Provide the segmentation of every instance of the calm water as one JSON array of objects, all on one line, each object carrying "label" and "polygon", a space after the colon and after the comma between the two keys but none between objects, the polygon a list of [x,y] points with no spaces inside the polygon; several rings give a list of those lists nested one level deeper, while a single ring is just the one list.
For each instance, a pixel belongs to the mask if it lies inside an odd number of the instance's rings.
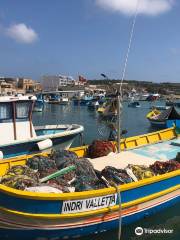
[{"label": "calm water", "polygon": [[[33,114],[33,120],[35,125],[54,124],[70,124],[74,123],[83,125],[85,129],[84,134],[84,139],[85,143],[91,143],[95,139],[104,139],[108,137],[109,133],[109,129],[106,123],[101,122],[99,119],[99,114],[93,111],[89,111],[86,106],[74,106],[72,105],[64,106],[53,104],[46,104],[43,112],[37,112]],[[127,107],[127,103],[123,103],[122,125],[122,129],[125,129],[129,132],[124,136],[132,136],[141,134],[153,131],[150,126],[149,122],[146,118],[146,114],[148,113],[151,104],[146,102],[141,102],[141,108],[133,108]],[[78,144],[77,139],[75,144]],[[162,101],[160,104],[164,104]]]},{"label": "calm water", "polygon": [[[74,123],[83,125],[85,129],[84,134],[84,142],[87,144],[91,143],[93,139],[104,139],[108,137],[109,133],[109,129],[106,124],[99,121],[98,115],[96,112],[88,111],[87,106],[72,106],[74,105],[65,106],[46,104],[45,107],[44,112],[40,113],[33,113],[33,120],[35,125],[54,124],[70,124]],[[162,212],[147,218],[135,223],[127,227],[122,227],[122,235],[121,239],[124,240],[149,239],[153,240],[160,239],[164,239],[173,240],[180,239],[180,226],[180,204],[177,205]],[[129,132],[124,136],[131,136],[145,133],[153,131],[155,129],[150,128],[150,125],[148,121],[145,117],[150,108],[151,104],[147,102],[141,102],[141,108],[131,108],[127,107],[127,103],[123,103],[122,125],[122,129],[125,129]],[[153,235],[147,234],[139,237],[135,235],[134,231],[137,226],[144,228],[160,229],[173,229],[175,233],[171,234],[159,234]],[[95,236],[90,236],[80,239],[83,240],[90,240],[88,239],[98,240],[102,239],[107,240],[117,240],[118,230],[114,230]],[[76,139],[74,145],[79,145],[79,139]],[[163,101],[156,104],[159,105],[164,105]]]}]

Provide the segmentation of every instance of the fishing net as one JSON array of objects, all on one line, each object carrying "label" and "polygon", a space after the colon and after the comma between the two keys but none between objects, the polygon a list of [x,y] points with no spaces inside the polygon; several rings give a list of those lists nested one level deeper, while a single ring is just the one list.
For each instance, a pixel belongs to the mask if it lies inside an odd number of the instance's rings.
[{"label": "fishing net", "polygon": [[180,169],[180,163],[174,160],[168,160],[170,161],[163,162],[157,161],[149,167],[152,169],[152,170],[156,175],[161,174],[162,174],[173,171]]},{"label": "fishing net", "polygon": [[74,183],[75,189],[76,192],[92,190],[105,188],[107,186],[103,183],[104,182],[96,177],[94,180],[91,176],[85,175],[81,175],[83,176],[77,176],[77,177]]},{"label": "fishing net", "polygon": [[27,187],[31,187],[36,186],[39,184],[39,174],[31,169],[27,166],[18,165],[16,166],[12,166],[8,172],[3,176],[1,180],[1,184],[3,184],[6,186],[11,187],[17,189],[23,190]]},{"label": "fishing net", "polygon": [[122,169],[117,169],[114,167],[108,166],[106,167],[102,170],[101,175],[102,176],[109,182],[114,182],[116,184],[122,184],[132,182],[132,180],[126,172],[126,170]]},{"label": "fishing net", "polygon": [[[78,155],[77,157],[76,153],[66,150],[61,150],[61,149],[57,151],[53,151],[50,157],[53,161],[54,160],[56,165],[58,169],[60,169],[64,167],[66,167],[73,164],[78,160]],[[68,165],[65,164],[69,163],[68,164]]]},{"label": "fishing net", "polygon": [[135,175],[138,180],[140,180],[148,178],[155,176],[155,174],[151,168],[141,165],[130,165],[129,163],[128,168],[132,170],[133,174]]},{"label": "fishing net", "polygon": [[58,167],[58,169],[60,169],[73,165],[75,166],[75,170],[56,179],[59,183],[60,184],[65,181],[65,182],[72,181],[71,186],[75,186],[75,191],[84,191],[88,190],[97,189],[104,187],[104,186],[101,182],[97,176],[92,164],[91,164],[89,160],[85,158],[78,158],[76,154],[72,152],[64,150],[60,150],[62,151],[55,152],[52,157],[54,158]]},{"label": "fishing net", "polygon": [[48,157],[42,156],[35,156],[33,157],[28,159],[26,164],[27,164],[31,169],[36,170],[39,172],[40,178],[42,178],[58,170],[58,169],[54,160]]},{"label": "fishing net", "polygon": [[106,156],[111,152],[115,152],[116,150],[116,149],[113,143],[108,141],[98,140],[94,140],[96,141],[93,141],[91,145],[89,145],[87,152],[88,157],[92,158],[96,158],[104,156]]},{"label": "fishing net", "polygon": [[105,187],[97,176],[95,171],[92,165],[88,159],[82,158],[78,159],[78,156],[74,153],[70,151],[64,150],[57,151],[53,151],[49,157],[36,156],[28,160],[27,165],[32,168],[39,172],[41,178],[57,171],[58,170],[63,169],[70,166],[75,166],[75,170],[58,177],[56,177],[46,182],[46,186],[50,186],[58,189],[64,192],[69,192],[71,187],[75,187],[75,191],[80,191],[96,189],[100,188]]}]

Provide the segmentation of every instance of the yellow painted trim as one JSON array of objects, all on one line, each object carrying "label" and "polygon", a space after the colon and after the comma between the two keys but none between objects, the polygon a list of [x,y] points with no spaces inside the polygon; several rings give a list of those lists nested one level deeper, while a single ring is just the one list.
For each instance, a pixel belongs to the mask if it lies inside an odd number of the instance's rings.
[{"label": "yellow painted trim", "polygon": [[[120,208],[119,207],[117,204],[116,206],[110,207],[105,208],[91,211],[78,213],[70,214],[35,214],[27,213],[16,211],[1,207],[0,208],[1,211],[6,212],[10,214],[19,215],[19,216],[35,218],[48,219],[60,219],[79,218],[86,217],[94,215],[102,214],[107,213],[111,211],[116,211]],[[149,201],[167,194],[177,190],[180,189],[180,184],[178,184],[178,185],[154,194],[152,194],[148,196],[122,204],[122,208],[128,208],[145,202]]]},{"label": "yellow painted trim", "polygon": [[[146,134],[130,137],[122,139],[120,144],[121,150],[125,150],[132,149],[143,146],[153,144],[178,137],[178,136],[175,131],[175,127],[170,128],[158,131]],[[71,148],[70,147],[70,151],[72,151],[76,153],[79,157],[85,156],[86,154],[86,150],[88,149],[88,145],[79,147]],[[117,147],[117,142],[113,142],[114,143]]]},{"label": "yellow painted trim", "polygon": [[[96,190],[80,192],[68,193],[37,193],[19,190],[14,189],[0,184],[0,192],[4,192],[6,194],[17,197],[22,198],[34,199],[39,200],[69,200],[82,199],[100,196],[102,196],[115,193],[116,191],[113,187]],[[138,188],[139,187],[168,179],[180,175],[180,170],[177,170],[172,172],[149,178],[141,180],[137,182],[127,183],[129,184],[120,185],[119,188],[122,191],[126,191],[132,189]]]}]

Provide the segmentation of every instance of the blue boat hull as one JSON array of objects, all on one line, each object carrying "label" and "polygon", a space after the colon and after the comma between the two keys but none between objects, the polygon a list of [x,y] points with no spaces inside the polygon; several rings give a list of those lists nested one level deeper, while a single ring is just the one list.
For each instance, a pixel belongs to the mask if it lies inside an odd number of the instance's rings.
[{"label": "blue boat hull", "polygon": [[[13,240],[24,240],[22,239],[31,240],[37,240],[41,239],[41,238],[50,240],[55,238],[60,239],[68,239],[72,237],[76,237],[77,238],[85,236],[90,235],[101,233],[107,231],[118,228],[119,224],[119,219],[115,220],[98,224],[94,224],[89,226],[78,228],[69,229],[51,230],[36,230],[38,229],[30,230],[10,230],[12,229],[4,230],[0,229],[0,239]],[[131,224],[132,223],[157,213],[158,212],[165,210],[167,208],[179,203],[180,199],[180,197],[176,197],[169,201],[159,205],[132,215],[123,217],[122,220],[122,226]]]},{"label": "blue boat hull", "polygon": [[[52,239],[56,237],[60,239],[67,239],[73,237],[81,237],[83,236],[110,230],[118,227],[119,219],[119,213],[118,209],[115,211],[108,211],[105,213],[97,213],[96,215],[84,216],[85,217],[58,218],[60,215],[63,216],[63,200],[59,199],[62,195],[54,199],[42,199],[37,196],[37,198],[33,193],[31,197],[18,195],[18,193],[15,195],[7,194],[3,188],[0,192],[0,239],[17,240],[25,239],[34,240],[43,237],[48,239]],[[122,225],[128,225],[139,220],[156,213],[180,202],[179,189],[178,187],[180,178],[178,174],[180,172],[175,172],[173,176],[167,176],[167,178],[147,184],[137,187],[131,188],[121,192],[121,196],[122,204],[126,203],[127,204],[137,200],[140,202],[122,209]],[[142,201],[140,200],[148,197],[148,201]],[[116,201],[116,205],[120,204],[118,198]],[[159,195],[155,198],[151,197],[155,194]],[[41,217],[43,213],[43,217],[38,218],[38,214]],[[55,215],[55,219],[51,217]],[[71,197],[67,197],[68,200]],[[12,206],[12,200],[14,203]]]},{"label": "blue boat hull", "polygon": [[158,121],[150,119],[149,120],[152,126],[159,129],[166,128],[174,127],[174,124],[176,127],[180,127],[180,120],[172,120]]}]

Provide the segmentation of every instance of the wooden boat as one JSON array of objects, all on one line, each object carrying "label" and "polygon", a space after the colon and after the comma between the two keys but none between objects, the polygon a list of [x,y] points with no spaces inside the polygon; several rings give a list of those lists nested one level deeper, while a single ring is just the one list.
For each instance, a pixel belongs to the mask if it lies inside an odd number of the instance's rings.
[{"label": "wooden boat", "polygon": [[[120,219],[122,222],[122,226],[129,224],[140,219],[148,216],[166,208],[180,201],[180,170],[176,170],[162,175],[156,176],[142,180],[121,185],[117,187],[111,187],[98,190],[69,193],[34,193],[26,191],[16,190],[0,184],[0,239],[25,239],[50,238],[66,239],[75,237],[78,238],[85,235],[100,233],[118,227]],[[180,139],[174,127],[157,132],[121,140],[121,150],[127,150],[118,154],[91,160],[95,168],[99,169],[110,164],[121,168],[125,163],[150,164],[157,160],[161,161],[162,154],[165,156],[162,158],[171,159],[175,158],[180,146]],[[24,164],[28,157],[22,158],[0,161],[0,175],[2,176],[10,166]],[[80,156],[84,156],[88,146],[70,149],[75,152]]]},{"label": "wooden boat", "polygon": [[83,131],[83,126],[74,124],[70,125],[52,125],[38,126],[34,127],[32,121],[32,112],[34,104],[36,97],[32,96],[10,97],[0,97],[0,130],[1,134],[0,143],[0,158],[5,158],[14,157],[19,155],[30,154],[39,151],[50,149],[53,147],[59,147],[65,149],[69,148],[73,141],[75,137]]},{"label": "wooden boat", "polygon": [[155,109],[148,113],[146,117],[148,117],[147,118],[153,127],[164,128],[168,127],[172,127],[175,123],[176,126],[180,126],[180,113],[176,110],[177,109],[173,106],[164,111],[160,112],[159,110]]}]

